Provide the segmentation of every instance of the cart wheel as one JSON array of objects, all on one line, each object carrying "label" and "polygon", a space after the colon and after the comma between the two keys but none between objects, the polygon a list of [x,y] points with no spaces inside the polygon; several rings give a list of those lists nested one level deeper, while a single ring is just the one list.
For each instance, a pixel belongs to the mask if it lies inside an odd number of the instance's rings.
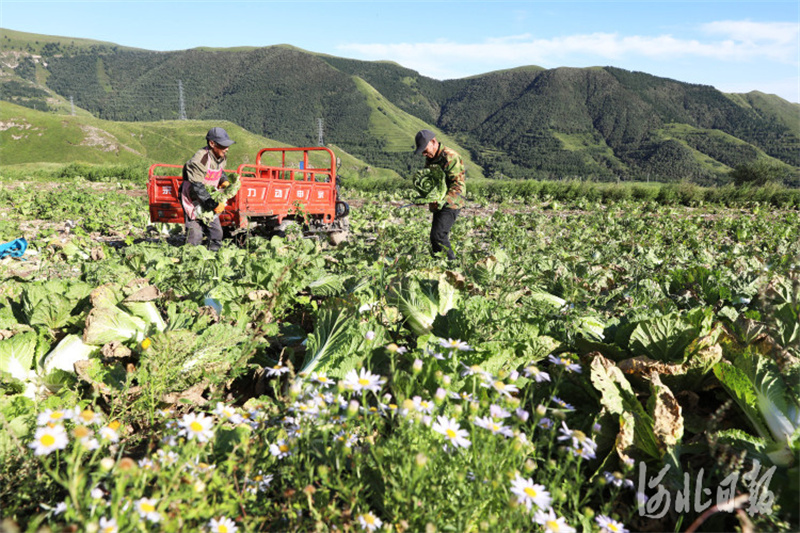
[{"label": "cart wheel", "polygon": [[337,201],[335,205],[335,212],[336,218],[343,218],[348,216],[350,211],[349,204],[343,201]]}]

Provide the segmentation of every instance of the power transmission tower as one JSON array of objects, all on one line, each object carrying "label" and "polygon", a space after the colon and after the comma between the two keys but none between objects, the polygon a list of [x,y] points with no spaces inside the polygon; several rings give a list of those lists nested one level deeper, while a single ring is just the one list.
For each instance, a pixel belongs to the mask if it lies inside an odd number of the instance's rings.
[{"label": "power transmission tower", "polygon": [[182,81],[178,79],[179,101],[179,120],[187,120],[183,90]]},{"label": "power transmission tower", "polygon": [[324,146],[323,133],[323,121],[322,117],[317,119],[318,125],[318,146]]}]

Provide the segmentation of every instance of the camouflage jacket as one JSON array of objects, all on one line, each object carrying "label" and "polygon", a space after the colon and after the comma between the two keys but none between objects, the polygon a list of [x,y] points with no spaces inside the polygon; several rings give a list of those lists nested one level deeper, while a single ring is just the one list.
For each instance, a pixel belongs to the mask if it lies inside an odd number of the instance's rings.
[{"label": "camouflage jacket", "polygon": [[458,153],[447,147],[440,145],[439,152],[432,158],[426,158],[425,168],[436,166],[441,168],[445,173],[446,184],[448,189],[444,200],[445,205],[436,206],[439,208],[447,207],[453,209],[458,209],[463,208],[466,202],[464,197],[465,191],[465,167],[462,159]]}]

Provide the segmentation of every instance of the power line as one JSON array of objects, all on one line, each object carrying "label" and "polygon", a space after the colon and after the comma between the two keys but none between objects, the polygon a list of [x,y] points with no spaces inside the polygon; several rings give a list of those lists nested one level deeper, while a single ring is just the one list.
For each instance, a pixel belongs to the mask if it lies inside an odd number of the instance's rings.
[{"label": "power line", "polygon": [[187,120],[183,90],[182,82],[179,78],[178,82],[179,96],[179,120]]}]

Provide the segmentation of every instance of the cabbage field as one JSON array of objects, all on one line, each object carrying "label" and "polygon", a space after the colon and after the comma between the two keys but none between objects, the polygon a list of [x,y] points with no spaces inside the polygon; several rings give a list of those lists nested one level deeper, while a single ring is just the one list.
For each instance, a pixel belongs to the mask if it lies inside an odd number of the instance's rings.
[{"label": "cabbage field", "polygon": [[655,201],[533,198],[471,196],[451,235],[458,257],[455,263],[429,256],[430,213],[402,192],[342,190],[351,207],[349,238],[338,246],[291,225],[285,235],[226,239],[219,253],[182,245],[181,226],[150,225],[142,184],[75,179],[58,182],[0,181],[0,244],[26,238],[25,253],[0,258],[0,530],[122,532],[145,531],[330,531],[459,532],[794,531],[799,529],[800,379],[800,212],[752,202],[735,205],[664,205]]}]

